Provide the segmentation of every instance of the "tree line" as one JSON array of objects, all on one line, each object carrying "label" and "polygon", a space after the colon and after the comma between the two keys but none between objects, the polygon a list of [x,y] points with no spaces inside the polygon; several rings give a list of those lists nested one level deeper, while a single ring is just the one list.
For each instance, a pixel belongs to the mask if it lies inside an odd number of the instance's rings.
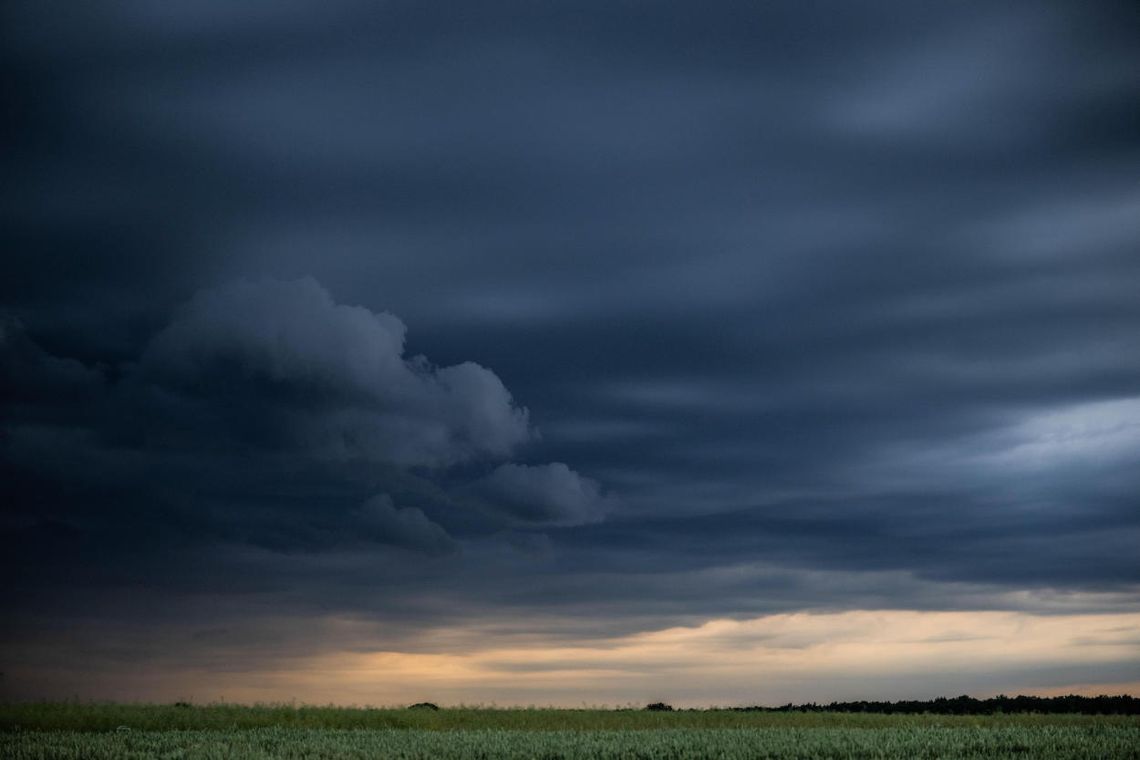
[{"label": "tree line", "polygon": [[955,715],[987,715],[1003,713],[1017,713],[1125,715],[1140,715],[1140,698],[1128,695],[1090,697],[1074,695],[1047,697],[1018,695],[1013,697],[1002,695],[985,699],[978,699],[964,695],[952,698],[942,697],[930,700],[880,701],[859,701],[795,704],[788,704],[777,707],[763,707],[759,706],[731,708],[738,711],[879,713],[892,714],[918,714],[925,713]]}]

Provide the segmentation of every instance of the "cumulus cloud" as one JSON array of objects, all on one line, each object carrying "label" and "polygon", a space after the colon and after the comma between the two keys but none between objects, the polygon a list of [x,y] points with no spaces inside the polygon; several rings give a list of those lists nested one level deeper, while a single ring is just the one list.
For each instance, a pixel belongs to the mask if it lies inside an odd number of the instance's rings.
[{"label": "cumulus cloud", "polygon": [[597,481],[582,476],[561,462],[541,465],[503,464],[473,485],[472,490],[496,511],[521,524],[571,525],[600,521],[613,503],[613,497],[605,494]]},{"label": "cumulus cloud", "polygon": [[428,518],[420,509],[409,507],[397,507],[389,495],[379,494],[369,499],[356,511],[354,529],[356,539],[399,546],[431,554],[444,554],[456,551],[458,547],[455,541],[442,527]]},{"label": "cumulus cloud", "polygon": [[[88,529],[90,542],[120,541],[159,553],[178,547],[219,545],[267,550],[275,554],[382,554],[387,546],[430,556],[458,553],[459,543],[449,530],[475,532],[502,525],[501,517],[453,501],[451,467],[468,462],[499,462],[534,434],[527,415],[493,371],[472,362],[437,367],[421,356],[405,356],[405,324],[393,314],[340,304],[313,278],[293,280],[237,281],[200,291],[142,346],[136,359],[113,366],[94,366],[44,350],[15,319],[0,320],[0,389],[4,398],[1,495],[24,528],[45,519]],[[598,487],[559,464],[573,494],[553,492],[540,501],[551,522],[581,521],[599,498]],[[121,558],[125,573],[150,560],[133,554]],[[97,504],[102,518],[92,521],[92,504]]]},{"label": "cumulus cloud", "polygon": [[28,336],[23,324],[18,319],[0,317],[0,396],[6,404],[65,404],[93,394],[103,386],[103,379],[99,372],[73,359],[57,357],[45,351]]},{"label": "cumulus cloud", "polygon": [[190,403],[208,401],[230,432],[241,436],[271,429],[273,439],[326,456],[375,460],[402,466],[446,466],[481,457],[502,458],[531,436],[527,409],[517,406],[499,378],[490,370],[472,362],[437,368],[421,356],[404,356],[405,325],[394,315],[336,303],[327,291],[311,277],[296,280],[239,281],[199,292],[148,346],[138,365],[140,379]]}]

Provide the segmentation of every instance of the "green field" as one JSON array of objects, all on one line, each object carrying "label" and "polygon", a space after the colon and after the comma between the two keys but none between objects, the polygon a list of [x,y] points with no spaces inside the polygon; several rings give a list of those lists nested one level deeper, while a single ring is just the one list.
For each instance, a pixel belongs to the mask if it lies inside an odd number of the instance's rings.
[{"label": "green field", "polygon": [[86,704],[0,705],[0,756],[13,759],[50,758],[424,758],[807,758],[1140,758],[1140,718],[1123,716],[1050,715],[1023,714],[972,716],[741,712],[722,710],[651,712],[636,710],[461,709],[427,710],[216,705],[197,707]]}]

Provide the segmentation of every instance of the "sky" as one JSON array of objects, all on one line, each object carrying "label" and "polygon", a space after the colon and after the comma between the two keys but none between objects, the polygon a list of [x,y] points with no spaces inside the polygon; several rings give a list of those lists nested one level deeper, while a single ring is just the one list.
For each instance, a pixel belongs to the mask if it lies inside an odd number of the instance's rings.
[{"label": "sky", "polygon": [[721,705],[1025,693],[1140,693],[1140,7],[1128,2],[495,2],[477,3],[134,0],[91,4],[5,3],[0,11],[0,63],[5,83],[0,230],[0,697],[388,704]]}]

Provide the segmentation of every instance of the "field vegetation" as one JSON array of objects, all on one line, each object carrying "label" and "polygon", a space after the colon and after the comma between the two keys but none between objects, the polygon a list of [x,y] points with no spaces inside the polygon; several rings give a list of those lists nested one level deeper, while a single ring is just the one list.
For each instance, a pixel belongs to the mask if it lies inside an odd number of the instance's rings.
[{"label": "field vegetation", "polygon": [[1020,713],[977,715],[923,713],[919,714],[793,710],[538,709],[452,708],[381,709],[279,705],[183,705],[40,703],[0,705],[0,756],[14,760],[144,758],[440,758],[558,758],[587,760],[653,758],[968,758],[1140,758],[1140,716],[1104,715]]}]

